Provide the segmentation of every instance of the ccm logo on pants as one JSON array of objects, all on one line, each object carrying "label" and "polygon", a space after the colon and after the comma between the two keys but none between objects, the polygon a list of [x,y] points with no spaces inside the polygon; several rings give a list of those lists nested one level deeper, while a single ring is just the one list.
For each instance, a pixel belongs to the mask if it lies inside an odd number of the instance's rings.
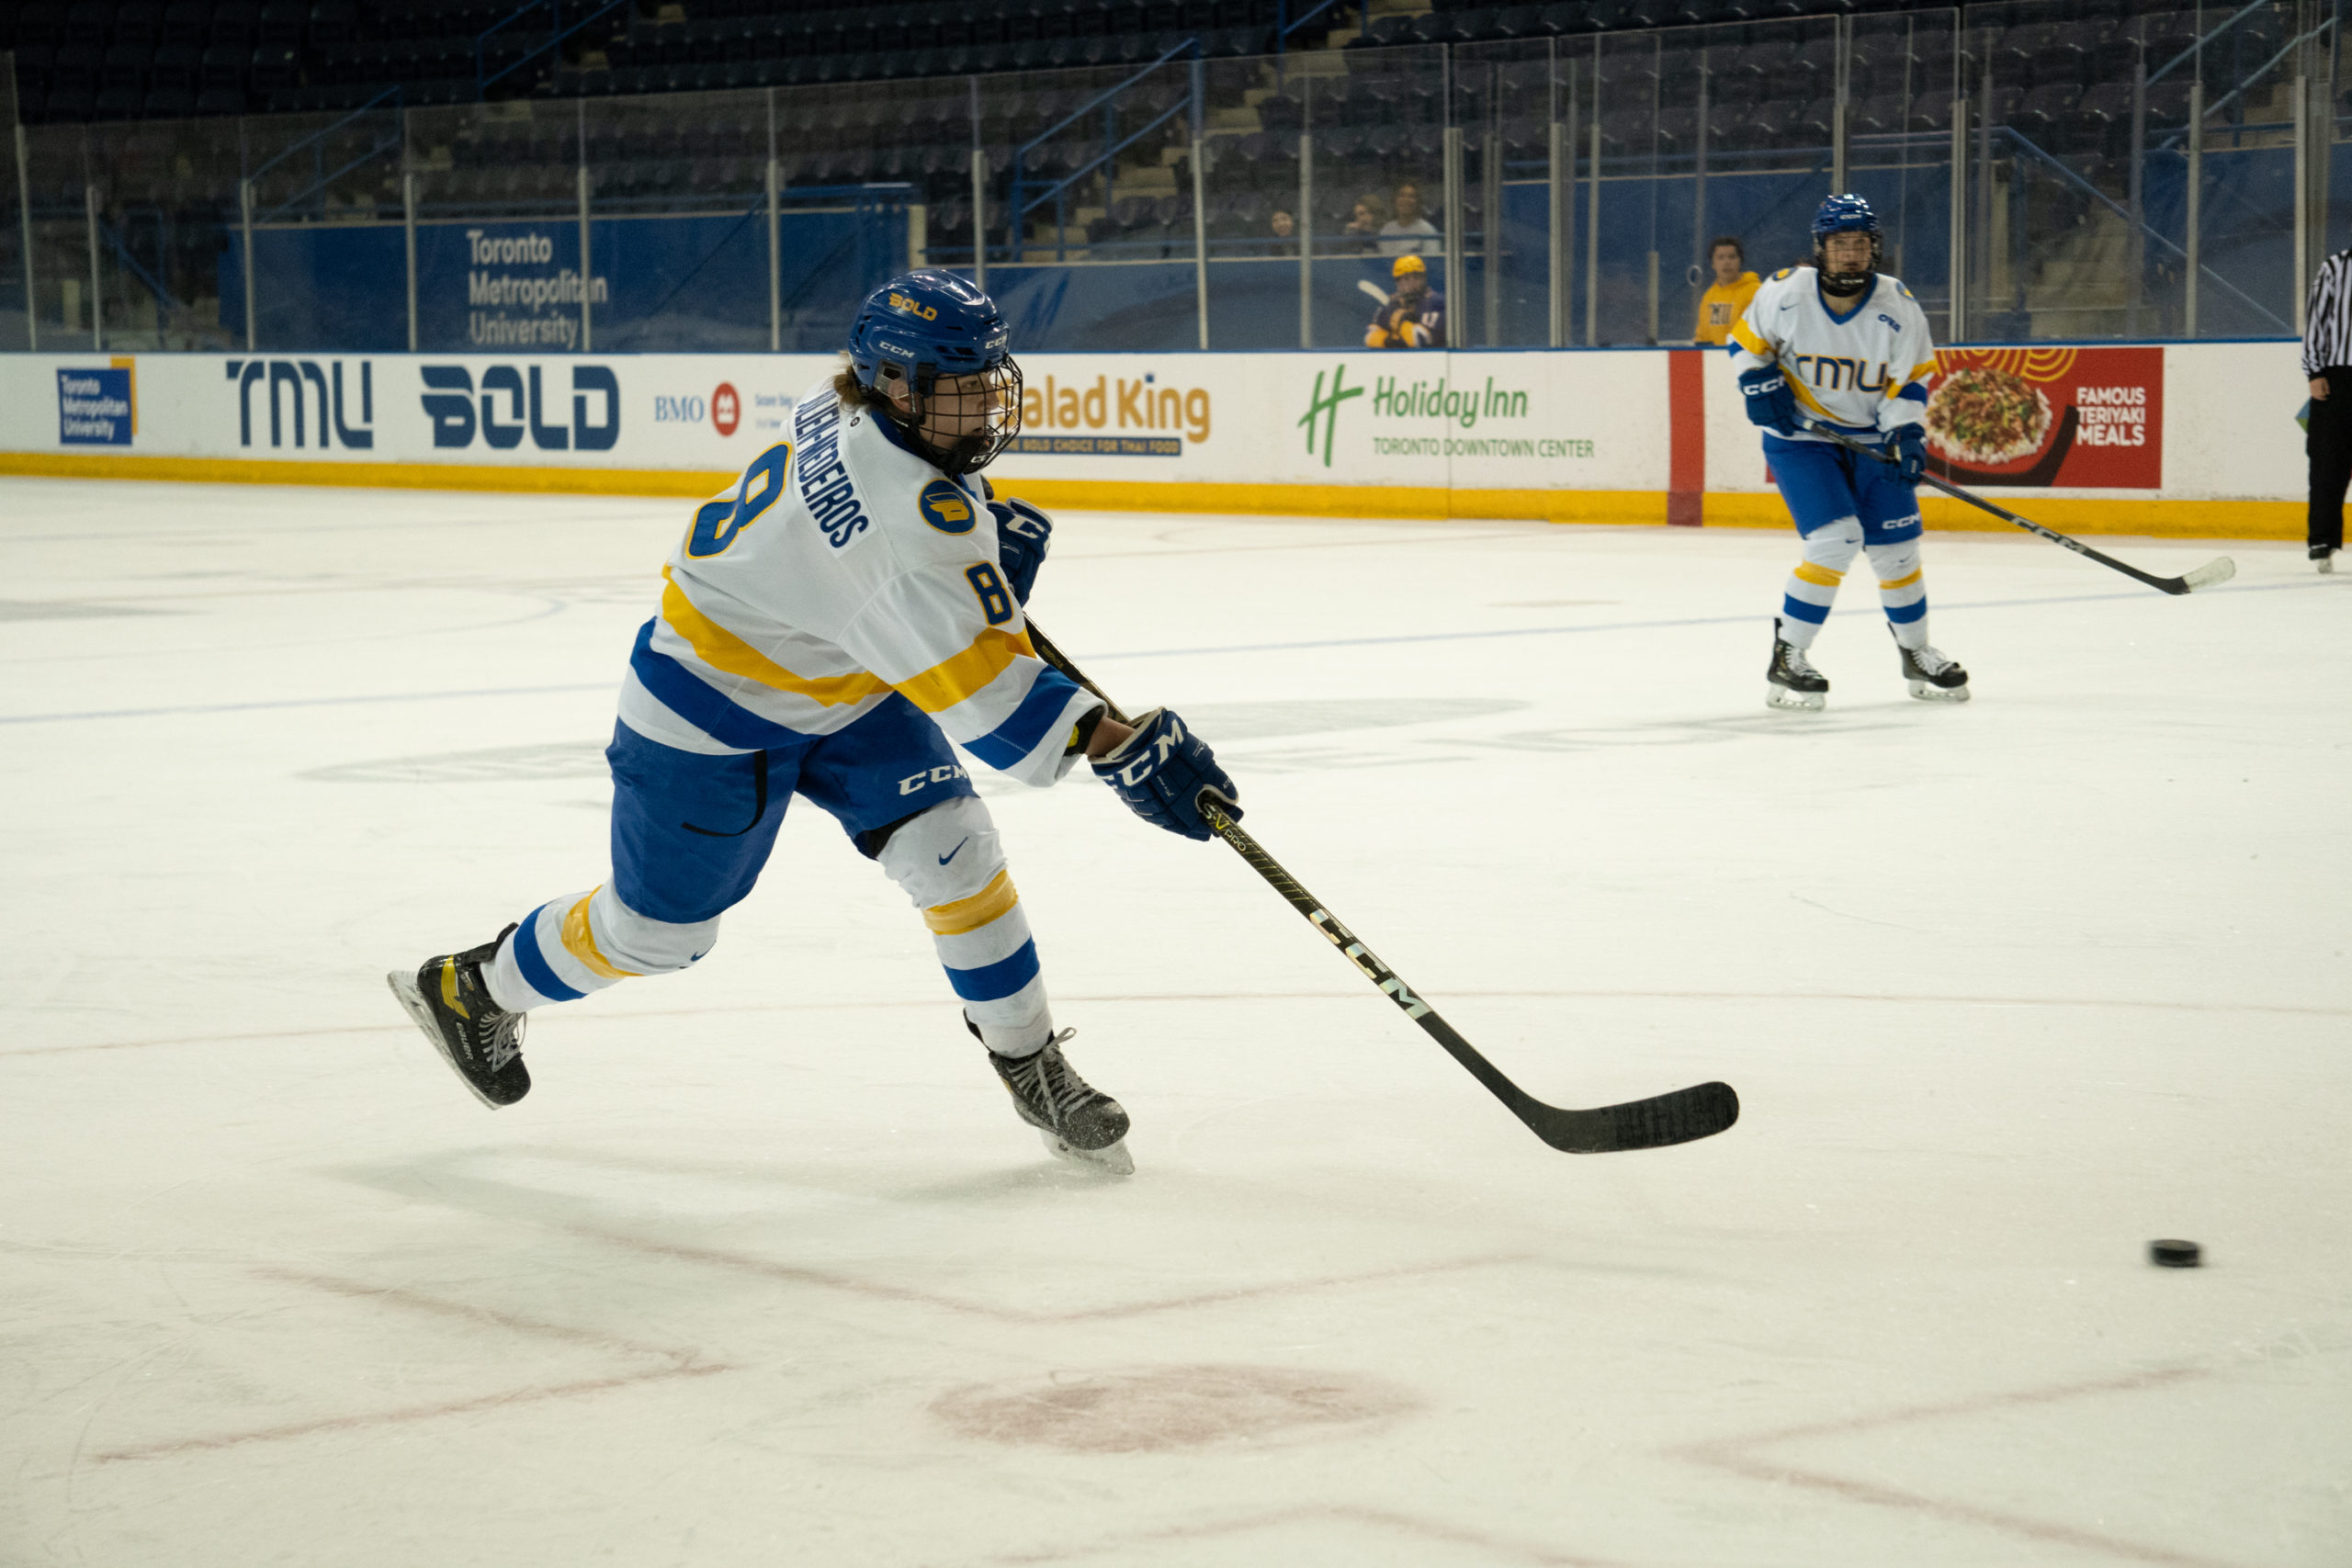
[{"label": "ccm logo on pants", "polygon": [[932,784],[939,784],[967,777],[967,770],[960,766],[943,765],[905,777],[899,782],[899,792],[902,796],[914,794]]}]

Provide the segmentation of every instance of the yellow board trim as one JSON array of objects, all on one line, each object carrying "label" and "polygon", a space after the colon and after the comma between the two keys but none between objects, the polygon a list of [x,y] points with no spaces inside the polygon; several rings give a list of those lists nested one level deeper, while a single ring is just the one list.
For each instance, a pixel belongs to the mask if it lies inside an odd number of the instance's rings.
[{"label": "yellow board trim", "polygon": [[1016,906],[1020,899],[1007,870],[1001,870],[978,894],[924,910],[924,921],[933,935],[948,936],[965,934],[992,923]]},{"label": "yellow board trim", "polygon": [[560,940],[568,951],[593,973],[605,979],[615,980],[640,976],[639,972],[626,971],[611,964],[602,953],[594,940],[589,919],[590,905],[596,890],[592,890],[591,894],[582,898],[567,912],[560,925]]},{"label": "yellow board trim", "polygon": [[959,704],[989,684],[1020,656],[1037,657],[1025,631],[1014,634],[990,627],[982,631],[967,649],[924,671],[895,684],[898,690],[928,714],[936,714]]},{"label": "yellow board trim", "polygon": [[[1666,525],[1667,491],[1482,488],[1276,483],[1260,484],[1026,479],[998,481],[1000,490],[1050,509],[1387,519],[1532,520],[1571,525]],[[702,500],[738,482],[737,472],[311,462],[0,452],[0,475],[163,481],[345,486],[361,488],[672,496]],[[2035,497],[2016,502],[2039,522],[2065,532],[2176,538],[2235,538],[2299,541],[2304,537],[2306,504],[2301,501]],[[1780,496],[1768,492],[1708,492],[1702,519],[1707,525],[1785,529],[1792,525]],[[2014,526],[1946,497],[1921,496],[1922,515],[1931,529],[2007,533]]]},{"label": "yellow board trim", "polygon": [[1892,581],[1882,580],[1879,583],[1880,590],[1891,592],[1905,588],[1918,582],[1922,579],[1924,568],[1920,568],[1899,579]]},{"label": "yellow board trim", "polygon": [[755,649],[702,614],[673,579],[670,566],[662,569],[665,585],[662,599],[662,619],[685,640],[702,661],[716,669],[749,679],[772,688],[803,696],[824,705],[850,705],[889,692],[888,684],[874,675],[863,672],[831,677],[804,677],[771,660]]},{"label": "yellow board trim", "polygon": [[741,476],[737,472],[514,466],[308,461],[0,452],[0,475],[37,477],[487,491],[620,494],[707,499],[722,487],[731,491]]},{"label": "yellow board trim", "polygon": [[1843,573],[1834,571],[1810,561],[1799,563],[1792,574],[1802,581],[1826,588],[1835,589],[1842,583]]}]

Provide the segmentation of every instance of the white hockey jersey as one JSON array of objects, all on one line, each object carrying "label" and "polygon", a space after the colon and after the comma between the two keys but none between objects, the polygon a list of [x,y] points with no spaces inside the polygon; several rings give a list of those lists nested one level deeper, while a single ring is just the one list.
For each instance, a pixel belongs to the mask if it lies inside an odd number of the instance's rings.
[{"label": "white hockey jersey", "polygon": [[[1924,423],[1928,394],[1924,380],[1936,372],[1937,361],[1925,312],[1908,289],[1896,278],[1880,274],[1849,311],[1833,314],[1817,286],[1814,266],[1783,268],[1762,285],[1732,332],[1733,354],[1740,370],[1778,364],[1805,414],[1871,440],[1901,424]],[[1825,438],[1801,429],[1796,439],[1818,441]]]},{"label": "white hockey jersey", "polygon": [[829,379],[809,389],[797,407],[790,433],[752,463],[734,487],[701,505],[665,566],[661,613],[640,632],[620,697],[619,716],[631,728],[662,744],[706,753],[764,750],[840,731],[899,692],[981,761],[1034,785],[1052,784],[1069,767],[1073,727],[1101,702],[1036,658],[1020,607],[1000,573],[995,525],[978,478],[950,479],[899,442],[897,431],[864,409],[844,410]]}]

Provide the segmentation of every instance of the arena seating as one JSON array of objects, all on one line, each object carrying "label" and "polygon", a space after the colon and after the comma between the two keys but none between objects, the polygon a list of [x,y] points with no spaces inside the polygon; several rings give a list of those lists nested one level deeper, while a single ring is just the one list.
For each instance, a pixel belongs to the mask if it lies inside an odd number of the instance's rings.
[{"label": "arena seating", "polygon": [[[32,124],[350,108],[398,87],[402,105],[424,106],[528,96],[605,96],[994,73],[1148,62],[1194,39],[1210,59],[1272,53],[1278,28],[1310,0],[935,0],[854,7],[799,0],[693,0],[651,9],[652,0],[626,0],[598,13],[594,0],[571,0],[561,46],[550,48],[551,6],[519,10],[506,0],[399,0],[364,6],[340,0],[76,0],[69,6],[17,6],[0,15],[0,49],[14,50],[22,117]],[[2195,39],[2193,12],[2140,17],[2120,0],[2069,0],[2043,20],[2012,21],[1992,39],[1989,60],[1997,84],[2022,89],[2020,128],[2066,142],[2106,142],[2117,122],[2111,88],[2126,79],[2143,37],[2151,54],[2166,58]],[[1838,13],[1877,18],[1907,7],[1898,0],[1569,0],[1497,6],[1442,0],[1419,15],[1379,15],[1359,28],[1365,0],[1341,0],[1288,36],[1287,47],[1319,47],[1343,28],[1348,50],[1563,37]],[[1751,73],[1771,88],[1745,107],[1772,106],[1756,124],[1773,136],[1804,136],[1815,116],[1803,111],[1830,95],[1825,59],[1761,60]],[[1893,101],[1898,84],[1866,71],[1876,91],[1852,90],[1872,126],[1911,118]]]}]

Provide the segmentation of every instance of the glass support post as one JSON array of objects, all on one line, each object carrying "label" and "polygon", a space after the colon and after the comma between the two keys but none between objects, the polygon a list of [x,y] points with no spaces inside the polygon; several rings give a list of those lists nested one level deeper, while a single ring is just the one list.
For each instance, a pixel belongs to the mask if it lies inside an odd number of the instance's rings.
[{"label": "glass support post", "polygon": [[28,352],[39,352],[36,272],[28,171],[28,142],[24,126],[19,122],[14,128],[15,154],[19,189],[19,208]]},{"label": "glass support post", "polygon": [[2143,49],[2135,62],[2132,88],[2130,160],[2127,180],[2130,238],[2127,247],[2128,285],[2131,290],[2126,313],[2126,333],[2134,339],[2141,335],[2143,301],[2146,293],[2147,262],[2144,186],[2146,150],[2146,63]]},{"label": "glass support post", "polygon": [[982,135],[983,126],[978,76],[968,77],[972,141],[971,159],[971,219],[974,246],[973,273],[975,285],[985,292],[987,267],[986,244],[986,205],[988,176],[988,161]]},{"label": "glass support post", "polygon": [[1566,337],[1567,248],[1569,240],[1566,208],[1569,184],[1565,167],[1568,151],[1567,126],[1555,118],[1548,128],[1547,154],[1547,265],[1548,345],[1555,348],[1565,346]]},{"label": "glass support post", "polygon": [[256,348],[256,300],[255,296],[253,218],[254,192],[252,179],[244,178],[240,180],[240,201],[243,246],[242,265],[244,299],[244,328],[245,348],[250,355]]},{"label": "glass support post", "polygon": [[580,353],[593,353],[593,268],[590,218],[592,180],[584,120],[585,98],[577,100],[578,169],[577,181],[581,300],[580,305],[581,333]]},{"label": "glass support post", "polygon": [[781,352],[781,315],[780,201],[783,186],[781,164],[777,154],[776,90],[772,87],[765,94],[768,138],[765,175],[768,290],[771,352]]},{"label": "glass support post", "polygon": [[1948,315],[1945,337],[1950,344],[1963,341],[1967,334],[1966,292],[1970,250],[1967,151],[1972,103],[1966,95],[1959,95],[1952,99],[1951,115]]},{"label": "glass support post", "polygon": [[1848,123],[1850,84],[1851,17],[1840,15],[1834,19],[1835,47],[1831,184],[1833,193],[1843,193],[1849,189]]},{"label": "glass support post", "polygon": [[1585,245],[1585,296],[1586,344],[1589,348],[1598,344],[1599,299],[1598,238],[1600,198],[1602,132],[1600,121],[1599,52],[1596,48],[1594,116],[1589,133],[1590,146]]},{"label": "glass support post", "polygon": [[1190,161],[1193,203],[1198,347],[1204,352],[1209,347],[1209,298],[1207,268],[1204,161],[1204,62],[1196,57],[1191,63],[1191,127]]},{"label": "glass support post", "polygon": [[2189,88],[2186,201],[2184,335],[2192,340],[2199,335],[2203,129],[2203,86],[2200,76],[2192,78]]},{"label": "glass support post", "polygon": [[1299,189],[1295,228],[1299,256],[1299,346],[1306,350],[1313,347],[1313,309],[1312,288],[1313,246],[1313,141],[1311,130],[1302,129],[1298,140]]},{"label": "glass support post", "polygon": [[104,348],[102,276],[99,243],[99,197],[96,182],[93,179],[85,179],[85,220],[91,288],[91,329],[93,352],[102,352]]},{"label": "glass support post", "polygon": [[419,315],[417,265],[417,175],[413,169],[404,167],[402,173],[404,275],[408,351],[413,355],[419,349]]}]

